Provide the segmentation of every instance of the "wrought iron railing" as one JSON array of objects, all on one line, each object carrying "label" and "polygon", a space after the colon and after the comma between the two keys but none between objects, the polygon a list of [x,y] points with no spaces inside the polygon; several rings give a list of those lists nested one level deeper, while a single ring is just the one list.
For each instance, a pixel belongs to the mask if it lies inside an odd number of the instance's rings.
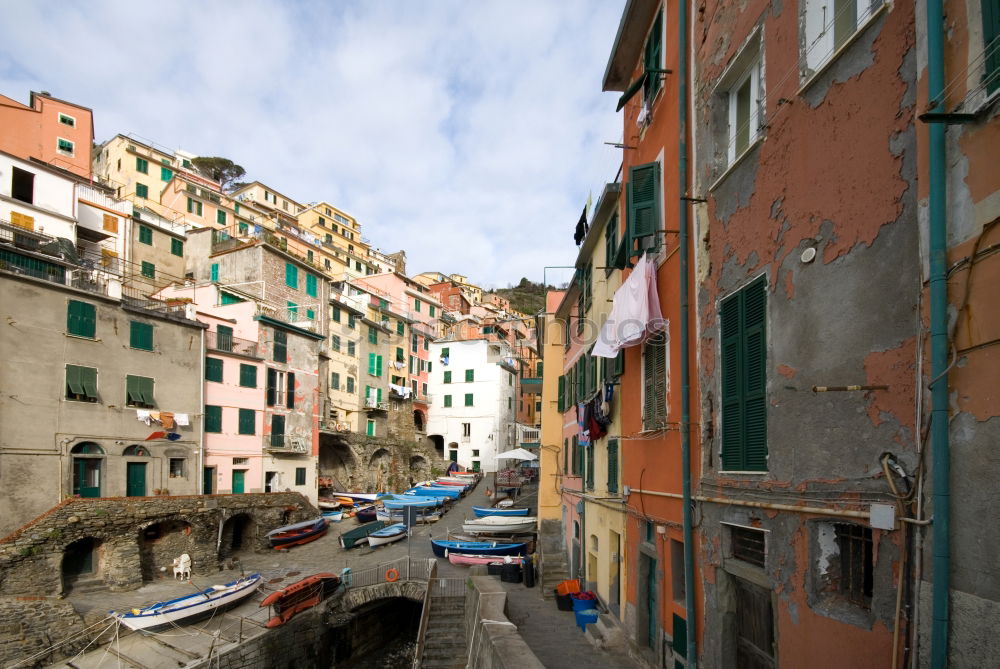
[{"label": "wrought iron railing", "polygon": [[210,350],[234,353],[254,357],[259,357],[258,352],[258,342],[239,338],[226,333],[218,333],[214,331],[209,331],[205,333],[206,339],[206,347]]},{"label": "wrought iron railing", "polygon": [[431,578],[431,574],[436,568],[436,560],[430,559],[415,559],[403,557],[396,560],[361,570],[350,572],[345,579],[345,584],[349,587],[363,587],[377,585],[384,583],[393,582],[387,579],[387,573],[391,570],[395,570],[398,575],[394,580],[405,581],[427,581]]}]

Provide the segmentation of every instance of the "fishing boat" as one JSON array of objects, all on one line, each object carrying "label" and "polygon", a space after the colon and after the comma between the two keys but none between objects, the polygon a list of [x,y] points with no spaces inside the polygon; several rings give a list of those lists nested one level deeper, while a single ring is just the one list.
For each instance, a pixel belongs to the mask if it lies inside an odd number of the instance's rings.
[{"label": "fishing boat", "polygon": [[158,602],[142,608],[133,608],[124,612],[111,611],[125,626],[137,631],[153,631],[176,625],[186,624],[211,615],[215,612],[234,606],[254,592],[261,585],[262,579],[260,573],[254,573],[224,585],[214,585],[199,592],[163,602]]},{"label": "fishing boat", "polygon": [[438,496],[446,496],[456,500],[462,495],[462,491],[456,488],[444,486],[419,486],[408,490],[407,493],[411,492],[417,495],[423,495],[428,494]]},{"label": "fishing boat", "polygon": [[435,481],[442,482],[452,482],[459,483],[463,485],[470,486],[475,482],[474,479],[464,478],[466,477],[448,476],[439,476]]},{"label": "fishing boat", "polygon": [[322,510],[332,510],[341,508],[340,502],[337,498],[331,497],[318,497],[317,504],[318,508]]},{"label": "fishing boat", "polygon": [[368,540],[368,536],[373,532],[381,529],[387,525],[384,521],[377,520],[363,524],[344,533],[339,537],[342,548],[347,549],[353,548],[359,544]]},{"label": "fishing boat", "polygon": [[[401,522],[405,520],[405,510],[393,510],[383,509],[376,512],[376,518],[389,522]],[[438,521],[441,517],[441,512],[437,511],[431,511],[419,510],[416,517],[417,522],[424,523],[429,523]]]},{"label": "fishing boat", "polygon": [[468,542],[431,539],[432,549],[435,556],[444,558],[453,553],[459,553],[477,555],[496,555],[500,556],[511,555],[511,556],[525,554],[525,542],[502,543],[498,542]]},{"label": "fishing boat", "polygon": [[260,603],[260,607],[271,606],[274,614],[265,625],[268,629],[281,626],[297,614],[319,603],[338,588],[341,582],[340,576],[330,573],[319,573],[307,577],[295,583],[270,594]]},{"label": "fishing boat", "polygon": [[324,535],[328,527],[328,520],[321,516],[317,518],[281,527],[267,533],[266,536],[272,547],[276,549],[282,549],[310,542]]},{"label": "fishing boat", "polygon": [[367,523],[377,519],[377,508],[373,505],[365,508],[358,509],[355,514],[355,518],[361,523]]},{"label": "fishing boat", "polygon": [[527,516],[530,510],[527,508],[513,508],[483,507],[473,506],[472,508],[475,515],[478,518],[489,516]]},{"label": "fishing boat", "polygon": [[464,532],[476,534],[487,533],[518,533],[535,531],[537,523],[537,518],[532,516],[500,516],[492,515],[470,520],[466,520],[462,526]]},{"label": "fishing boat", "polygon": [[420,508],[432,508],[440,506],[445,498],[441,497],[431,497],[412,495],[403,495],[392,498],[387,498],[381,501],[385,509],[401,509],[410,506],[414,506]]},{"label": "fishing boat", "polygon": [[465,489],[471,486],[468,482],[464,481],[450,479],[442,477],[427,485],[442,485],[458,487]]},{"label": "fishing boat", "polygon": [[407,529],[403,523],[396,523],[370,533],[368,537],[369,546],[375,547],[397,541],[406,537]]},{"label": "fishing boat", "polygon": [[372,502],[376,501],[381,497],[385,495],[385,493],[364,493],[342,492],[332,492],[329,496],[334,497],[350,498],[358,502]]},{"label": "fishing boat", "polygon": [[516,564],[523,564],[524,559],[521,555],[513,556],[481,555],[457,553],[449,552],[448,558],[451,563],[460,566],[481,565],[511,563]]},{"label": "fishing boat", "polygon": [[325,518],[330,522],[339,522],[342,520],[344,513],[342,509],[338,509],[336,510],[324,510],[321,515]]}]

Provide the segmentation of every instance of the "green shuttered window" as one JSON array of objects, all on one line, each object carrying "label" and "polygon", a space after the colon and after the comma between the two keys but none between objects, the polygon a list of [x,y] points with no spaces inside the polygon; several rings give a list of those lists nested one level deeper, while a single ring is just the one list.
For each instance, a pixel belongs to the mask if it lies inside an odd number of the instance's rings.
[{"label": "green shuttered window", "polygon": [[[644,65],[646,70],[662,69],[663,35],[663,14],[661,10],[656,17],[647,40],[644,51]],[[650,73],[646,78],[644,84],[644,101],[653,98],[661,87],[661,75],[657,73]]]},{"label": "green shuttered window", "polygon": [[153,236],[152,229],[146,226],[140,225],[139,228],[139,242],[148,245],[152,245],[153,241]]},{"label": "green shuttered window", "polygon": [[465,396],[464,400],[465,406],[474,406],[474,395],[470,393],[469,394],[465,394]]},{"label": "green shuttered window", "polygon": [[255,411],[252,409],[239,408],[239,417],[238,430],[240,435],[255,435]]},{"label": "green shuttered window", "polygon": [[96,334],[96,307],[91,304],[75,300],[68,300],[67,325],[67,332],[71,335],[94,339]]},{"label": "green shuttered window", "polygon": [[247,364],[240,364],[240,386],[244,387],[257,388],[257,367]]},{"label": "green shuttered window", "polygon": [[466,370],[465,371],[465,381],[468,382],[474,382],[474,370],[472,369],[468,369]]},{"label": "green shuttered window", "polygon": [[141,273],[144,277],[152,279],[155,278],[155,264],[147,261],[142,261],[141,266]]},{"label": "green shuttered window", "polygon": [[443,383],[448,384],[452,383],[452,372],[450,371],[445,371],[443,374]]},{"label": "green shuttered window", "polygon": [[205,379],[208,381],[219,382],[223,382],[223,359],[206,357],[205,364]]},{"label": "green shuttered window", "polygon": [[559,376],[558,381],[558,410],[560,414],[566,411],[566,376]]},{"label": "green shuttered window", "polygon": [[1000,88],[1000,4],[995,0],[982,0],[981,4],[982,10],[984,54],[985,54],[983,81],[988,96]]},{"label": "green shuttered window", "polygon": [[450,395],[445,395],[443,399],[443,406],[446,408],[452,407],[452,396]]},{"label": "green shuttered window", "polygon": [[95,368],[72,365],[66,365],[66,389],[65,398],[71,400],[95,402],[98,400],[97,391],[97,369]]},{"label": "green shuttered window", "polygon": [[204,430],[207,433],[222,433],[222,406],[205,405]]},{"label": "green shuttered window", "polygon": [[153,395],[154,385],[154,381],[152,378],[132,375],[126,375],[126,406],[132,406],[144,408],[154,407],[154,399]]},{"label": "green shuttered window", "polygon": [[643,372],[643,430],[661,430],[666,428],[666,383],[667,379],[666,366],[667,349],[666,344],[662,337],[656,337],[644,345]]},{"label": "green shuttered window", "polygon": [[766,428],[766,283],[762,276],[742,290],[723,301],[721,307],[722,373],[722,467],[728,471],[766,471],[768,467],[768,454]]},{"label": "green shuttered window", "polygon": [[286,286],[296,289],[298,288],[298,269],[293,263],[286,263],[285,272],[285,280]]},{"label": "green shuttered window", "polygon": [[274,330],[273,356],[273,360],[277,362],[287,362],[287,333],[280,330]]},{"label": "green shuttered window", "polygon": [[180,240],[176,239],[171,239],[171,253],[176,256],[183,256],[184,246],[184,242]]},{"label": "green shuttered window", "polygon": [[318,293],[318,283],[316,275],[306,274],[306,291],[308,296],[317,297]]},{"label": "green shuttered window", "polygon": [[658,250],[660,222],[660,168],[658,163],[654,162],[631,167],[627,186],[628,236],[628,257],[638,255],[646,249]]},{"label": "green shuttered window", "polygon": [[146,350],[149,351],[153,350],[153,325],[130,320],[130,347],[134,349]]},{"label": "green shuttered window", "polygon": [[607,446],[607,491],[610,493],[617,493],[618,489],[618,439],[608,439]]},{"label": "green shuttered window", "polygon": [[135,189],[135,193],[137,197],[142,198],[148,198],[148,186],[144,184],[140,183],[136,183]]}]

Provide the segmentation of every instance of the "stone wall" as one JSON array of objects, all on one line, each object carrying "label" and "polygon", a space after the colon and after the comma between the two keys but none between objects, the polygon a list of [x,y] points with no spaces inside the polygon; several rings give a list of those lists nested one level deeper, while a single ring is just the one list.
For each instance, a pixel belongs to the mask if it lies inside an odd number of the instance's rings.
[{"label": "stone wall", "polygon": [[407,442],[383,437],[370,437],[358,433],[342,434],[322,433],[320,440],[320,453],[319,457],[320,475],[334,478],[334,487],[342,486],[351,491],[373,492],[378,491],[401,491],[414,482],[430,478],[445,471],[447,464],[436,453],[432,444],[428,440]]},{"label": "stone wall", "polygon": [[298,493],[261,494],[134,498],[69,499],[0,541],[0,595],[62,595],[69,584],[64,572],[66,557],[85,541],[93,546],[94,572],[88,577],[100,580],[113,591],[134,589],[164,570],[171,569],[173,559],[185,552],[192,556],[193,574],[204,574],[218,571],[222,558],[229,556],[229,547],[220,546],[220,527],[223,535],[232,523],[239,522],[251,525],[252,540],[243,546],[257,551],[268,548],[264,533],[279,526],[318,516],[318,511]]},{"label": "stone wall", "polygon": [[506,618],[506,592],[496,578],[485,576],[473,576],[469,579],[473,587],[467,591],[465,604],[466,620],[466,637],[469,651],[468,668],[473,669],[544,669],[544,666],[531,650],[520,635],[516,627]]},{"label": "stone wall", "polygon": [[[69,602],[47,600],[35,597],[20,597],[16,598],[0,598],[0,666],[11,666],[15,663],[23,662],[25,666],[38,666],[74,655],[91,642],[91,634],[80,635],[86,626]],[[50,652],[44,650],[74,635],[79,635]]]}]

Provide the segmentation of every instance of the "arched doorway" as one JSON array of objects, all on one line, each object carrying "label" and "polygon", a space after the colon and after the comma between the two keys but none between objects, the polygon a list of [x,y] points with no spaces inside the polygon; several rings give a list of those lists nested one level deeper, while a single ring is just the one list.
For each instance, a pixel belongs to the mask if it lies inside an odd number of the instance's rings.
[{"label": "arched doorway", "polygon": [[[126,462],[126,497],[142,497],[147,495],[147,462],[131,460]],[[147,458],[151,457],[149,450],[143,445],[130,445],[123,450],[122,456],[130,458]]]},{"label": "arched doorway", "polygon": [[80,497],[102,497],[101,482],[101,476],[105,452],[99,445],[93,442],[82,442],[77,444],[71,449],[72,459],[72,490],[74,495]]},{"label": "arched doorway", "polygon": [[64,549],[62,561],[62,568],[63,588],[64,592],[69,592],[76,584],[87,581],[91,581],[99,578],[100,570],[100,563],[102,542],[92,537],[87,537],[73,542]]},{"label": "arched doorway", "polygon": [[355,489],[355,472],[359,464],[350,446],[339,438],[335,440],[327,439],[322,434],[319,449],[319,484],[321,488],[328,488],[338,491],[349,491]]},{"label": "arched doorway", "polygon": [[419,409],[414,409],[413,414],[414,424],[416,431],[422,432],[425,430],[426,422],[426,417],[423,411]]},{"label": "arched doorway", "polygon": [[415,482],[425,480],[430,478],[429,463],[423,455],[415,455],[410,458],[409,467],[409,477],[411,487]]},{"label": "arched doorway", "polygon": [[[140,530],[139,537],[140,563],[143,581],[150,581],[156,578],[162,568],[170,569],[174,559],[185,553],[190,554],[195,546],[193,538],[192,526],[188,522],[177,520],[167,520],[152,524]],[[194,565],[197,570],[199,565]]]},{"label": "arched doorway", "polygon": [[227,519],[223,526],[219,551],[220,559],[230,558],[238,553],[246,551],[252,551],[256,537],[256,524],[249,514],[237,514]]},{"label": "arched doorway", "polygon": [[391,465],[391,454],[387,449],[379,448],[372,455],[369,460],[368,467],[369,471],[375,474],[376,491],[384,491],[388,490],[389,479],[389,473]]},{"label": "arched doorway", "polygon": [[428,439],[432,442],[434,449],[436,453],[440,458],[444,459],[445,455],[444,443],[444,436],[437,434],[428,435]]}]

